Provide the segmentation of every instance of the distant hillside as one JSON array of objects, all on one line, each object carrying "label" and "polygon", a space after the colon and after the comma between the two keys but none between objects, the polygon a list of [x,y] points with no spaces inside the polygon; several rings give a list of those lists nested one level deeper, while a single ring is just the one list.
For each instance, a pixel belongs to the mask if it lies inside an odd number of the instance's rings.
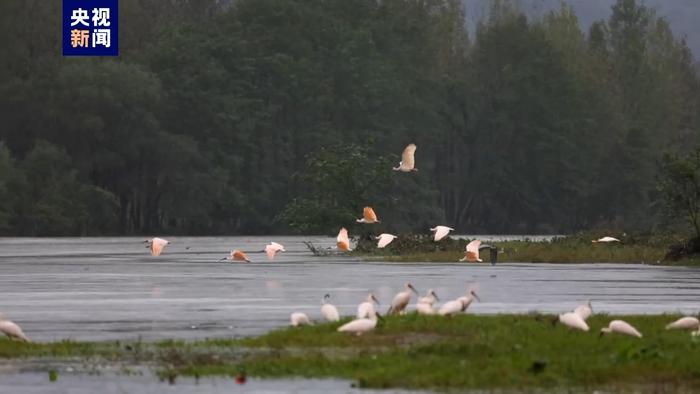
[{"label": "distant hillside", "polygon": [[[664,16],[670,21],[672,28],[677,35],[686,37],[688,45],[697,59],[700,55],[700,12],[700,0],[647,0],[644,3],[648,6],[654,8],[659,16]],[[563,0],[564,2],[573,6],[583,27],[588,28],[593,21],[609,18],[610,13],[610,7],[616,0]],[[560,0],[516,0],[530,16],[538,16],[548,11],[559,7]],[[468,22],[476,22],[487,14],[488,6],[491,0],[464,0],[467,12]]]}]

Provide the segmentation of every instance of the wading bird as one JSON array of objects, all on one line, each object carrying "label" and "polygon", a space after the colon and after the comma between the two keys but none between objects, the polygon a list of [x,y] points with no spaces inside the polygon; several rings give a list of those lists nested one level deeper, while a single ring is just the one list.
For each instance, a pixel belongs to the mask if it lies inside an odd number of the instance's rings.
[{"label": "wading bird", "polygon": [[584,321],[588,319],[593,312],[592,309],[591,301],[589,299],[586,304],[584,304],[580,305],[575,308],[574,313],[581,317]]},{"label": "wading bird", "polygon": [[330,294],[325,294],[322,300],[321,312],[324,318],[328,321],[332,322],[339,321],[340,317],[337,308],[333,305],[326,301],[330,298]]},{"label": "wading bird", "polygon": [[480,299],[474,290],[470,289],[465,296],[460,297],[455,300],[449,301],[442,305],[438,311],[438,314],[445,316],[451,316],[458,313],[466,311],[471,304],[475,299],[480,301]]},{"label": "wading bird", "polygon": [[642,334],[635,328],[628,323],[624,321],[620,320],[614,320],[609,323],[608,327],[601,328],[600,336],[610,333],[616,333],[624,335],[633,336],[641,338]]},{"label": "wading bird", "polygon": [[553,324],[557,322],[557,321],[562,324],[568,327],[584,331],[589,331],[589,327],[583,318],[579,315],[573,312],[568,312],[563,314],[558,315],[558,320],[554,320]]},{"label": "wading bird", "polygon": [[404,172],[419,171],[415,166],[415,153],[417,146],[412,143],[407,146],[402,153],[401,160],[398,167],[393,168],[394,171],[400,171]]},{"label": "wading bird", "polygon": [[348,233],[346,229],[345,228],[341,228],[338,234],[337,239],[337,248],[342,251],[350,251],[350,243]]},{"label": "wading bird", "polygon": [[482,262],[482,259],[479,258],[479,253],[481,242],[480,240],[473,240],[466,246],[466,250],[465,257],[458,261],[478,262]]},{"label": "wading bird", "polygon": [[590,241],[593,243],[605,243],[616,242],[620,242],[620,240],[616,238],[607,236],[594,240]]},{"label": "wading bird", "polygon": [[430,229],[430,231],[435,232],[434,237],[434,241],[437,242],[439,241],[449,234],[450,231],[454,231],[454,229],[449,227],[439,225],[435,227]]},{"label": "wading bird", "polygon": [[19,340],[22,341],[29,342],[29,338],[25,335],[20,327],[15,323],[11,321],[6,319],[0,313],[0,333],[4,334],[11,339]]},{"label": "wading bird", "polygon": [[404,287],[404,291],[397,293],[392,301],[391,305],[387,313],[388,314],[398,314],[404,311],[406,307],[409,303],[411,298],[411,293],[415,293],[418,297],[418,293],[411,283],[407,282]]},{"label": "wading bird", "polygon": [[377,313],[374,309],[368,318],[359,318],[349,322],[339,327],[337,331],[340,332],[347,332],[355,334],[359,336],[367,332],[374,330],[377,324],[377,320],[382,317]]},{"label": "wading bird", "polygon": [[293,326],[298,326],[311,325],[310,321],[308,317],[305,313],[299,312],[295,312],[291,314],[290,319],[290,324]]},{"label": "wading bird", "polygon": [[151,256],[159,256],[162,252],[165,246],[171,242],[161,238],[156,237],[149,240],[143,242],[149,244],[145,247],[150,248]]},{"label": "wading bird", "polygon": [[695,317],[683,317],[671,323],[666,326],[666,329],[695,330],[700,329],[700,321]]},{"label": "wading bird", "polygon": [[390,244],[393,240],[397,238],[397,236],[391,234],[383,233],[384,234],[380,234],[378,237],[374,238],[378,240],[377,248],[383,248]]},{"label": "wading bird", "polygon": [[380,223],[377,216],[372,207],[366,206],[368,207],[364,207],[363,212],[363,217],[359,219],[356,219],[356,222],[360,223],[371,224],[376,223]]},{"label": "wading bird", "polygon": [[285,252],[284,246],[280,244],[275,242],[271,242],[270,244],[265,246],[265,252],[267,255],[269,260],[273,260],[278,252]]},{"label": "wading bird", "polygon": [[222,261],[227,260],[236,261],[240,261],[244,262],[249,263],[251,262],[245,253],[239,250],[234,250],[230,252],[229,256],[223,258],[218,261]]},{"label": "wading bird", "polygon": [[437,295],[431,288],[424,297],[420,297],[417,302],[416,307],[417,312],[422,315],[434,315],[436,312],[433,306],[436,301],[440,301]]},{"label": "wading bird", "polygon": [[357,318],[367,318],[372,314],[376,312],[374,306],[374,302],[379,306],[379,302],[373,293],[369,293],[365,301],[359,304],[357,312]]}]

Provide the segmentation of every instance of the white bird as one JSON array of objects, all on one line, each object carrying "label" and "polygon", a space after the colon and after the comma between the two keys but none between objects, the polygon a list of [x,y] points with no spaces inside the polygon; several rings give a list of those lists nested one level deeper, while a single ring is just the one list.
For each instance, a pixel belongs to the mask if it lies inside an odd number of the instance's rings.
[{"label": "white bird", "polygon": [[434,240],[435,242],[439,241],[449,234],[450,231],[455,231],[453,230],[455,229],[440,225],[430,229],[430,231],[435,232],[434,236]]},{"label": "white bird", "polygon": [[386,233],[382,233],[384,234],[380,234],[378,237],[374,238],[378,240],[377,248],[383,248],[390,244],[393,240],[397,238],[397,236],[390,234]]},{"label": "white bird", "polygon": [[27,342],[29,342],[29,338],[25,335],[21,328],[15,323],[11,321],[6,319],[0,313],[0,333],[4,334],[11,339],[15,339]]},{"label": "white bird", "polygon": [[369,293],[365,301],[358,305],[357,318],[367,318],[376,312],[374,305],[375,301],[378,306],[379,302],[373,293]]},{"label": "white bird", "polygon": [[467,296],[460,297],[455,300],[449,301],[443,304],[438,311],[438,314],[445,316],[451,316],[458,313],[463,312],[468,308],[473,301],[475,299],[480,301],[480,299],[474,290],[470,289]]},{"label": "white bird", "polygon": [[358,336],[375,329],[377,324],[377,321],[380,316],[374,309],[368,318],[359,318],[349,322],[341,326],[336,330],[339,332],[347,332],[355,334]]},{"label": "white bird", "polygon": [[265,246],[265,252],[267,255],[269,260],[273,260],[275,256],[278,252],[285,252],[284,246],[280,244],[275,242],[271,242],[270,244]]},{"label": "white bird", "polygon": [[412,144],[407,145],[402,154],[401,160],[398,167],[391,168],[395,171],[409,172],[414,171],[419,171],[415,166],[415,152],[417,148],[415,144],[411,143]]},{"label": "white bird", "polygon": [[325,294],[322,300],[321,312],[326,320],[332,322],[339,321],[340,317],[337,308],[333,305],[327,302],[328,298],[330,298],[330,294]]},{"label": "white bird", "polygon": [[600,336],[609,333],[616,333],[626,335],[633,336],[641,338],[642,334],[635,328],[628,323],[624,321],[620,320],[614,320],[609,323],[608,327],[601,328]]},{"label": "white bird", "polygon": [[347,230],[345,228],[341,228],[338,234],[337,239],[337,248],[342,251],[350,251],[350,242]]},{"label": "white bird", "polygon": [[436,301],[440,301],[437,295],[431,288],[425,296],[419,298],[416,305],[416,309],[419,314],[424,315],[434,315],[436,312],[433,306]]},{"label": "white bird", "polygon": [[592,240],[592,243],[603,243],[616,242],[620,242],[620,240],[616,238],[607,236],[605,236],[596,240]]},{"label": "white bird", "polygon": [[586,304],[584,304],[580,305],[575,308],[574,313],[580,316],[584,321],[588,319],[592,313],[592,306],[590,300],[588,300]]},{"label": "white bird", "polygon": [[397,293],[392,301],[391,305],[387,313],[399,314],[399,313],[403,312],[410,301],[412,292],[418,296],[418,293],[411,283],[407,282],[404,287],[404,291]]},{"label": "white bird", "polygon": [[144,242],[148,243],[147,248],[150,248],[151,254],[153,256],[159,256],[162,252],[165,246],[171,242],[161,238],[156,237],[146,241]]},{"label": "white bird", "polygon": [[364,207],[363,212],[363,217],[359,219],[356,219],[356,222],[361,223],[371,224],[374,223],[380,223],[376,214],[372,207],[366,206],[368,207]]},{"label": "white bird", "polygon": [[589,331],[589,327],[583,318],[579,315],[573,312],[567,312],[558,316],[558,321],[562,324],[568,327],[584,331]]},{"label": "white bird", "polygon": [[693,330],[700,329],[700,321],[695,317],[683,317],[671,323],[666,326],[666,329],[672,329]]},{"label": "white bird", "polygon": [[459,260],[460,261],[478,262],[482,262],[483,260],[479,258],[479,248],[481,244],[481,240],[472,240],[466,247],[466,252],[465,257]]},{"label": "white bird", "polygon": [[299,312],[295,312],[291,314],[290,318],[290,322],[292,326],[298,326],[311,325],[310,321],[308,317],[305,313]]}]

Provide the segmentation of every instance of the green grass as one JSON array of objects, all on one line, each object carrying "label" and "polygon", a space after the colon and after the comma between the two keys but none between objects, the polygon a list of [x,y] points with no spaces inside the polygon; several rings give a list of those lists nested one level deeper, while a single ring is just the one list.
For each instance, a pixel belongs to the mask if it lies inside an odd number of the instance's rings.
[{"label": "green grass", "polygon": [[[670,245],[681,242],[683,237],[674,235],[646,236],[630,236],[612,233],[623,241],[619,243],[591,243],[592,239],[596,238],[595,234],[586,233],[545,241],[509,241],[488,243],[499,248],[498,262],[568,263],[633,263],[675,265],[700,265],[700,257],[682,259],[677,261],[665,260]],[[444,239],[436,243],[428,236],[402,236],[384,249],[379,249],[368,240],[361,240],[354,254],[364,259],[401,262],[458,262],[464,255],[464,250],[469,240]],[[489,250],[483,250],[480,255],[484,262],[490,262]]]},{"label": "green grass", "polygon": [[637,327],[645,335],[642,339],[620,336],[598,337],[599,330],[615,317],[599,315],[590,318],[591,333],[575,331],[551,323],[553,315],[504,315],[488,316],[466,315],[451,318],[410,315],[386,318],[374,332],[358,337],[336,332],[339,323],[277,330],[255,338],[190,342],[169,341],[138,345],[138,352],[133,345],[65,342],[45,344],[24,344],[0,340],[0,358],[60,356],[85,358],[106,357],[113,360],[148,363],[155,366],[163,377],[247,374],[262,377],[332,377],[350,379],[362,387],[384,388],[389,387],[446,389],[499,389],[572,388],[642,391],[671,392],[700,390],[700,341],[686,332],[664,330],[664,326],[679,316],[628,316],[623,318]]}]

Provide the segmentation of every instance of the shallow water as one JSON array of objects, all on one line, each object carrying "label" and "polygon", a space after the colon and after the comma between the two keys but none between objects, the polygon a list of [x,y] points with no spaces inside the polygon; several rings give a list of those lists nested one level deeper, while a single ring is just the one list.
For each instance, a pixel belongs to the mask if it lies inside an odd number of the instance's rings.
[{"label": "shallow water", "polygon": [[[432,287],[444,301],[462,295],[469,284],[476,283],[482,302],[471,304],[470,313],[559,312],[573,309],[578,303],[590,298],[595,311],[624,314],[672,312],[697,313],[700,306],[700,270],[694,268],[604,264],[518,264],[500,263],[496,266],[468,264],[431,264],[363,262],[344,257],[313,257],[301,242],[308,239],[318,246],[334,246],[335,238],[288,237],[170,237],[172,243],[159,258],[150,256],[139,238],[115,238],[0,238],[0,312],[21,325],[31,339],[41,341],[65,339],[95,340],[236,337],[259,334],[288,324],[289,314],[294,311],[305,311],[313,320],[320,317],[320,299],[326,292],[344,315],[354,314],[357,305],[370,290],[377,294],[383,311],[405,281],[411,281],[421,293]],[[251,251],[252,264],[216,262],[233,248]],[[261,251],[270,239],[284,244],[288,250],[271,263]]]}]

